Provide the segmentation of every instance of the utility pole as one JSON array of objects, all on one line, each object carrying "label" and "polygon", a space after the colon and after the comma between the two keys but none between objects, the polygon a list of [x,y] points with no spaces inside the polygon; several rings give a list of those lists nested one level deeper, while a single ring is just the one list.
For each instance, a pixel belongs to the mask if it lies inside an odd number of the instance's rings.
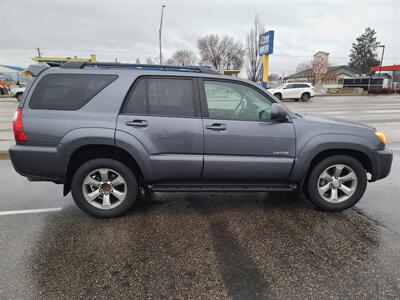
[{"label": "utility pole", "polygon": [[161,15],[160,25],[159,32],[159,50],[160,54],[159,52],[160,58],[160,65],[162,65],[162,46],[161,41],[162,29],[163,15],[163,11],[165,7],[164,3],[162,6]]},{"label": "utility pole", "polygon": [[36,48],[38,55],[39,58],[41,58],[41,55],[40,48]]},{"label": "utility pole", "polygon": [[[381,71],[383,60],[385,48],[385,45],[380,45],[377,47],[383,48],[382,50],[382,54],[380,64],[379,73],[378,80],[379,80],[381,75]],[[382,86],[383,88],[383,84],[382,82]]]}]

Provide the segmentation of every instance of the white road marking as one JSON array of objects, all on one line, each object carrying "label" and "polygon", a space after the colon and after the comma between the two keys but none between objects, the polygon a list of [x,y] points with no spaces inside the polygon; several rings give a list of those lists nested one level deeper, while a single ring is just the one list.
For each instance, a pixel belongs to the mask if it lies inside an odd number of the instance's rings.
[{"label": "white road marking", "polygon": [[8,215],[25,214],[41,213],[46,212],[53,212],[60,211],[64,208],[60,207],[57,207],[59,208],[52,208],[34,209],[22,210],[4,211],[0,211],[0,216]]}]

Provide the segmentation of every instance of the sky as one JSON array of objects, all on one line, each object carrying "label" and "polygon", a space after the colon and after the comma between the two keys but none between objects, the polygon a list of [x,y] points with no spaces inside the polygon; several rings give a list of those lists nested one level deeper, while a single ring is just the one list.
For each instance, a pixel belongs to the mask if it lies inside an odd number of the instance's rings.
[{"label": "sky", "polygon": [[299,63],[311,60],[313,54],[320,50],[330,53],[330,61],[332,65],[347,64],[352,42],[369,26],[376,30],[379,41],[386,46],[383,64],[400,64],[400,0],[362,1],[316,1],[243,1],[203,0],[190,1],[80,0],[0,0],[0,64],[14,65],[24,67],[32,64],[31,58],[37,55],[36,47],[41,49],[42,56],[53,56],[60,57],[73,56],[88,57],[92,54],[96,54],[99,61],[135,62],[137,58],[144,63],[147,57],[156,58],[159,52],[158,35],[160,21],[161,5],[165,4],[162,38],[163,42],[163,56],[168,59],[174,51],[182,49],[192,50],[198,55],[196,44],[198,38],[208,34],[230,35],[244,44],[246,35],[249,31],[257,14],[267,30],[275,30],[274,52],[270,57],[270,73],[285,75],[293,73]]}]

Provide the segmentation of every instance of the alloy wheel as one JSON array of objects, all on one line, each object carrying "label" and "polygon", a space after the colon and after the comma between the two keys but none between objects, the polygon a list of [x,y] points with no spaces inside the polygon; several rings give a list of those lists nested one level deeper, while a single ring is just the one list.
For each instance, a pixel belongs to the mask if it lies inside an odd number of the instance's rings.
[{"label": "alloy wheel", "polygon": [[355,192],[357,188],[357,176],[353,169],[346,165],[342,164],[336,164],[327,168],[323,171],[319,177],[317,185],[319,194],[325,201],[332,203],[340,203],[345,201],[349,199]]},{"label": "alloy wheel", "polygon": [[85,198],[88,203],[97,208],[102,209],[112,209],[120,205],[125,199],[127,195],[127,185],[125,179],[119,173],[114,170],[107,168],[100,168],[92,171],[87,175],[83,181],[82,186],[82,191]]}]

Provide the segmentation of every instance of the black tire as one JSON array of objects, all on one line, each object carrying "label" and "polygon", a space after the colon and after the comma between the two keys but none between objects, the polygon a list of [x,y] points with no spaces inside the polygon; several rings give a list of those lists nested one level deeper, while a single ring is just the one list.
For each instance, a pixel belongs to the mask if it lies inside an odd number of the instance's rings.
[{"label": "black tire", "polygon": [[282,100],[282,94],[281,93],[277,93],[273,95],[280,100]]},{"label": "black tire", "polygon": [[303,93],[301,96],[301,100],[304,102],[307,102],[310,98],[310,94],[306,92],[307,93]]},{"label": "black tire", "polygon": [[[97,158],[89,161],[80,166],[74,174],[72,178],[71,187],[71,192],[74,200],[78,207],[88,214],[98,218],[108,218],[121,216],[129,211],[135,203],[138,197],[138,184],[134,173],[126,166],[117,160],[105,158]],[[103,209],[95,207],[86,200],[83,191],[83,182],[86,176],[95,170],[102,168],[106,168],[115,171],[121,175],[125,181],[126,185],[126,197],[119,205],[113,208]]]},{"label": "black tire", "polygon": [[[309,199],[318,209],[325,211],[341,211],[349,208],[355,205],[361,198],[366,190],[367,182],[367,176],[365,168],[359,161],[352,157],[344,155],[336,155],[327,158],[318,163],[311,171],[310,175],[307,182],[306,192]],[[319,184],[319,177],[327,168],[337,164],[341,164],[350,167],[355,173],[357,180],[357,184],[354,193],[345,201],[337,203],[333,203],[326,200],[321,196],[318,190]]]},{"label": "black tire", "polygon": [[16,97],[18,101],[21,101],[22,95],[22,93],[17,93],[15,97]]}]

